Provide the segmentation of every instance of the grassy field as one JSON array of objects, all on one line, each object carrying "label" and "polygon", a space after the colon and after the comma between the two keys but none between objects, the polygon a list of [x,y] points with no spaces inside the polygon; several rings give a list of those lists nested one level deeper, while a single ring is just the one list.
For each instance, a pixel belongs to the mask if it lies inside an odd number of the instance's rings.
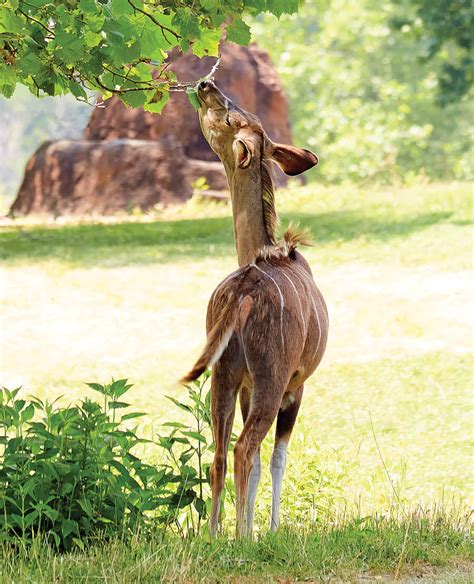
[{"label": "grassy field", "polygon": [[[304,250],[329,305],[331,324],[328,351],[318,371],[307,384],[301,414],[290,447],[282,510],[284,528],[302,530],[304,558],[289,564],[273,558],[284,552],[293,557],[291,538],[283,533],[274,540],[265,535],[269,509],[269,472],[263,472],[256,520],[261,534],[255,548],[241,548],[221,542],[206,548],[204,542],[187,543],[176,553],[185,569],[174,580],[199,579],[201,572],[193,572],[196,559],[206,557],[200,568],[222,575],[208,581],[222,581],[226,572],[239,582],[261,577],[326,578],[331,574],[350,580],[370,568],[379,573],[406,574],[407,566],[443,563],[457,557],[467,561],[444,569],[443,576],[428,573],[426,581],[469,582],[472,572],[465,541],[442,545],[444,553],[438,553],[436,530],[413,538],[430,551],[428,555],[401,555],[407,518],[418,508],[429,515],[438,504],[457,521],[466,516],[473,490],[472,345],[472,184],[419,184],[412,187],[377,189],[295,187],[278,192],[277,202],[283,224],[294,219],[311,228],[315,246]],[[190,366],[205,341],[204,322],[207,301],[214,287],[236,264],[229,206],[192,201],[183,207],[145,216],[48,223],[30,219],[22,223],[5,221],[0,231],[2,333],[0,340],[2,383],[8,387],[23,385],[25,392],[70,401],[88,392],[82,382],[127,377],[136,384],[129,396],[136,408],[150,413],[142,431],[148,433],[175,414],[163,396],[183,394],[176,381]],[[342,513],[364,517],[371,514],[403,513],[396,537],[378,540],[378,529],[369,529],[372,538],[346,527],[354,535],[345,552],[316,556],[338,530],[335,518]],[[138,546],[134,562],[120,572],[124,553],[113,548],[119,559],[107,581],[133,581],[133,567],[145,565],[150,548]],[[45,582],[53,566],[41,551],[37,564]],[[89,555],[90,581],[101,577],[105,568]],[[15,565],[17,581],[28,581],[27,563]],[[61,564],[63,582],[78,568],[70,563]],[[150,567],[149,581],[173,577]],[[167,542],[160,544],[153,565],[170,550]],[[228,573],[216,557],[230,557]],[[264,458],[268,462],[271,438],[264,443]],[[350,545],[360,546],[365,540],[367,549],[350,551]],[[316,520],[324,531],[311,532]],[[226,523],[233,524],[230,508]]]}]

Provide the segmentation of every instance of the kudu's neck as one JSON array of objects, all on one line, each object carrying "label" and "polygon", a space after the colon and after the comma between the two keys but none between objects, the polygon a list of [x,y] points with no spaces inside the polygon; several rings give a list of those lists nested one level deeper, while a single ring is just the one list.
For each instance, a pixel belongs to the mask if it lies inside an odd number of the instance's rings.
[{"label": "kudu's neck", "polygon": [[239,170],[230,172],[225,164],[231,194],[235,239],[239,266],[246,265],[254,260],[262,248],[276,243],[276,235],[277,217],[274,203],[273,186],[269,169],[266,163],[253,164],[251,169]]}]

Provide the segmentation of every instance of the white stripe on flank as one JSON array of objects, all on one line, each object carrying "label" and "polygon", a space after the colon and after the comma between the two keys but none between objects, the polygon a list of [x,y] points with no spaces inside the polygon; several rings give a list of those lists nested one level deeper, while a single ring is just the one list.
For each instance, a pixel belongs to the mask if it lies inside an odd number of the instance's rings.
[{"label": "white stripe on flank", "polygon": [[218,361],[227,347],[230,341],[230,339],[234,331],[233,327],[229,327],[222,338],[216,350],[212,356],[209,362],[208,366],[211,367]]},{"label": "white stripe on flank", "polygon": [[306,325],[303,312],[301,301],[299,294],[293,282],[289,276],[282,270],[281,273],[290,283],[294,290],[299,304],[303,327],[306,328]]},{"label": "white stripe on flank", "polygon": [[284,350],[285,343],[284,345],[283,324],[284,302],[284,298],[280,288],[274,278],[255,264],[256,263],[251,263],[250,265],[258,270],[266,276],[272,280],[278,291],[280,298],[281,307],[280,308],[280,329],[282,346]]},{"label": "white stripe on flank", "polygon": [[[315,314],[318,324],[318,342],[315,350],[313,355],[313,359],[317,355],[319,348],[321,340],[322,334],[321,324],[318,311],[314,300],[313,291],[309,289],[309,294],[314,310]],[[310,275],[303,271],[304,274],[308,281],[314,286],[314,280],[310,279]],[[303,270],[298,265],[291,266],[296,269]]]}]

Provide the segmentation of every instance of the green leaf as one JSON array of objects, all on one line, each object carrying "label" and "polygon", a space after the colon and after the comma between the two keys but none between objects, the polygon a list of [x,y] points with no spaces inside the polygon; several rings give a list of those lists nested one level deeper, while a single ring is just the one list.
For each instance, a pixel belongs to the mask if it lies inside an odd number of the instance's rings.
[{"label": "green leaf", "polygon": [[142,31],[140,36],[141,44],[141,56],[147,58],[162,62],[164,58],[164,53],[171,48],[172,45],[164,34],[161,28],[155,25],[151,22],[145,26],[141,27]]},{"label": "green leaf", "polygon": [[0,93],[4,95],[8,100],[13,94],[15,89],[16,83],[16,70],[13,66],[5,64],[0,61]]},{"label": "green leaf", "polygon": [[77,98],[80,98],[86,101],[87,101],[87,94],[81,85],[73,80],[69,80],[69,89],[73,95]]},{"label": "green leaf", "polygon": [[[130,3],[126,0],[111,0],[110,5],[110,10],[115,16],[119,16],[133,14],[134,10]],[[140,4],[140,1],[135,0],[134,4],[136,5]]]},{"label": "green leaf", "polygon": [[64,519],[61,525],[61,529],[62,533],[65,538],[72,533],[75,533],[78,537],[79,535],[79,527],[77,522],[73,520],[69,519]]},{"label": "green leaf", "polygon": [[103,385],[96,383],[86,383],[86,385],[95,391],[99,392],[99,393],[103,394],[105,393],[105,389]]},{"label": "green leaf", "polygon": [[251,36],[250,29],[246,23],[240,19],[235,19],[230,25],[227,29],[227,40],[234,42],[241,45],[248,45],[251,40]]},{"label": "green leaf", "polygon": [[147,102],[149,91],[143,90],[138,90],[136,91],[126,92],[121,94],[120,97],[121,101],[127,105],[135,108],[143,105]]},{"label": "green leaf", "polygon": [[73,34],[59,30],[56,33],[54,42],[56,47],[54,52],[67,64],[73,64],[84,58],[84,48],[82,39]]},{"label": "green leaf", "polygon": [[181,434],[186,436],[191,437],[201,442],[206,443],[207,441],[205,437],[202,434],[195,431],[183,431],[182,429]]},{"label": "green leaf", "polygon": [[102,36],[99,32],[88,31],[83,35],[83,39],[85,47],[89,48],[96,47],[103,41],[103,37]]},{"label": "green leaf", "polygon": [[54,523],[57,519],[59,515],[59,511],[56,510],[52,508],[48,507],[43,509],[43,514],[46,516]]},{"label": "green leaf", "polygon": [[203,57],[205,55],[214,56],[218,56],[218,51],[220,40],[222,35],[221,28],[215,29],[206,29],[201,32],[201,36],[193,43],[192,48],[193,53],[199,57]]},{"label": "green leaf", "polygon": [[12,512],[11,517],[13,520],[20,528],[23,527],[23,523],[24,519],[21,515],[13,513]]},{"label": "green leaf", "polygon": [[24,527],[26,528],[30,527],[34,520],[35,521],[38,517],[38,511],[34,510],[24,516]]},{"label": "green leaf", "polygon": [[179,408],[183,410],[188,412],[192,412],[192,410],[190,406],[181,402],[180,402],[176,399],[170,396],[164,396],[173,403]]},{"label": "green leaf", "polygon": [[0,33],[9,33],[20,34],[22,31],[24,25],[22,19],[18,16],[11,10],[7,8],[2,8],[0,11]]},{"label": "green leaf", "polygon": [[113,401],[109,403],[108,406],[111,409],[115,409],[126,408],[130,406],[131,404],[125,402]]},{"label": "green leaf", "polygon": [[267,0],[267,8],[269,12],[270,12],[279,18],[283,14],[292,14],[298,11],[298,0]]},{"label": "green leaf", "polygon": [[135,412],[133,413],[128,413],[121,417],[121,421],[124,421],[140,417],[141,417],[147,414]]},{"label": "green leaf", "polygon": [[191,103],[192,107],[197,111],[201,108],[201,104],[197,96],[197,94],[196,90],[187,90],[186,93],[190,103]]},{"label": "green leaf", "polygon": [[96,4],[95,0],[79,0],[79,8],[81,12],[87,14],[95,12],[97,8],[97,4]]},{"label": "green leaf", "polygon": [[78,499],[78,502],[83,511],[89,516],[93,516],[93,509],[91,504],[89,500],[84,497]]},{"label": "green leaf", "polygon": [[85,549],[85,545],[84,543],[81,539],[74,537],[72,539],[73,544],[77,547],[82,551],[86,550]]},{"label": "green leaf", "polygon": [[154,96],[160,95],[159,99],[155,102],[156,96],[152,101],[145,104],[144,106],[144,110],[153,113],[161,113],[161,112],[169,100],[169,92],[157,92]]},{"label": "green leaf", "polygon": [[167,427],[171,427],[179,429],[180,428],[184,428],[189,427],[184,424],[179,422],[165,422],[167,423],[163,423],[162,426]]},{"label": "green leaf", "polygon": [[177,9],[175,16],[172,22],[173,26],[177,27],[181,35],[187,39],[191,40],[199,38],[201,31],[198,19],[196,17],[192,12],[190,8],[186,7]]},{"label": "green leaf", "polygon": [[128,379],[118,379],[120,380],[113,381],[110,385],[108,389],[110,394],[115,397],[119,397],[128,391],[133,385],[128,383]]},{"label": "green leaf", "polygon": [[61,542],[59,535],[55,532],[51,530],[48,533],[48,538],[50,535],[53,539],[57,548],[59,548],[60,544],[60,540]]},{"label": "green leaf", "polygon": [[140,57],[141,48],[138,40],[134,42],[125,40],[123,32],[125,32],[129,29],[121,29],[121,31],[111,31],[107,33],[107,43],[108,41],[107,53],[119,67],[126,63],[130,63],[136,60]]},{"label": "green leaf", "polygon": [[29,421],[34,415],[35,410],[34,406],[31,403],[22,411],[21,416],[21,420],[23,423]]}]

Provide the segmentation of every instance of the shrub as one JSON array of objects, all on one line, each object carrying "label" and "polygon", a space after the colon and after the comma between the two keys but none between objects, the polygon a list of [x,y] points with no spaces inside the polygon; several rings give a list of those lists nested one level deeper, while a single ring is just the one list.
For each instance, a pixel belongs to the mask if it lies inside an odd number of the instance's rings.
[{"label": "shrub", "polygon": [[20,388],[10,391],[4,388],[0,393],[0,428],[4,429],[0,441],[0,542],[29,544],[37,536],[60,549],[81,548],[93,538],[125,537],[138,530],[147,531],[159,524],[166,526],[175,525],[183,534],[186,529],[200,530],[202,519],[206,517],[208,466],[204,464],[204,454],[212,449],[209,427],[209,395],[203,397],[204,382],[188,388],[189,403],[171,400],[181,409],[192,415],[194,423],[191,429],[183,423],[170,422],[165,425],[172,429],[167,435],[159,435],[156,444],[164,455],[164,462],[156,466],[145,463],[136,454],[137,446],[150,441],[138,437],[136,428],[126,427],[129,422],[144,415],[138,412],[122,413],[130,404],[119,400],[132,386],[123,378],[105,385],[89,382],[88,387],[103,395],[103,403],[84,398],[78,405],[65,407],[35,398],[28,400],[18,398]]}]

